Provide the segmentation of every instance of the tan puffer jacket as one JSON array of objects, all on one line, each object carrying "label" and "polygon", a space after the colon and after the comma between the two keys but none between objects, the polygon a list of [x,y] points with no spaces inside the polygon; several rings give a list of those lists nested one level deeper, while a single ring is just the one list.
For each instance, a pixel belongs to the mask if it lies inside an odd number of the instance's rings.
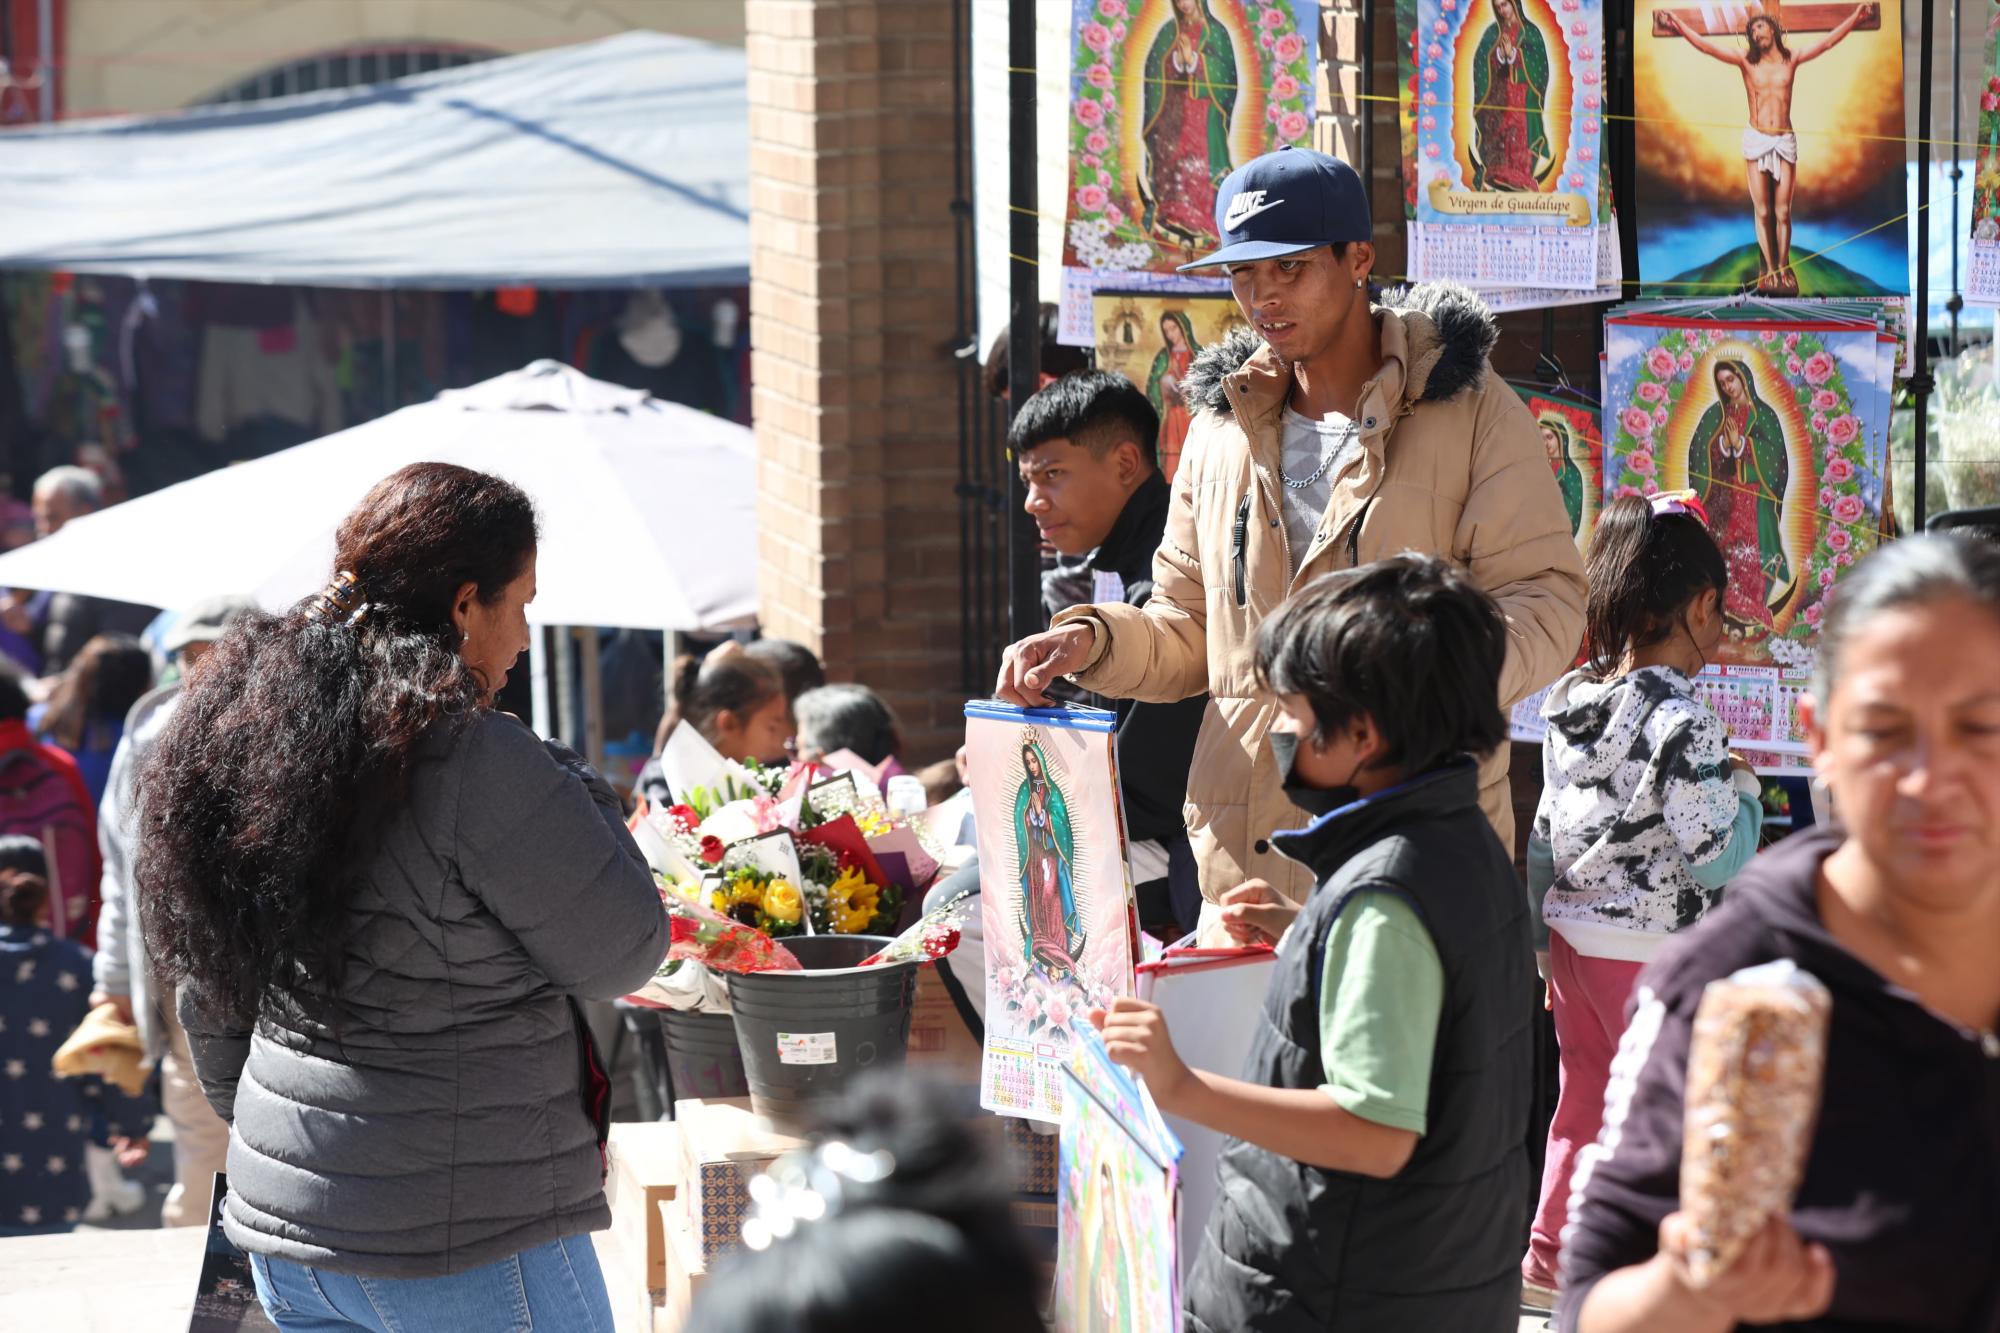
[{"label": "tan puffer jacket", "polygon": [[[1441,554],[1467,570],[1498,602],[1509,624],[1510,648],[1500,688],[1508,706],[1557,678],[1571,664],[1582,634],[1585,587],[1582,564],[1533,417],[1487,361],[1498,332],[1488,309],[1464,288],[1434,283],[1391,294],[1375,309],[1384,364],[1359,397],[1362,452],[1338,474],[1327,514],[1294,576],[1280,505],[1281,420],[1292,372],[1254,336],[1243,332],[1202,352],[1189,376],[1188,397],[1204,405],[1185,443],[1148,605],[1090,605],[1063,612],[1055,623],[1090,623],[1097,641],[1077,683],[1106,696],[1166,703],[1206,691],[1211,695],[1189,775],[1186,817],[1208,902],[1248,878],[1261,878],[1300,902],[1313,888],[1310,873],[1269,849],[1267,834],[1307,822],[1284,794],[1266,738],[1277,709],[1253,680],[1254,635],[1260,623],[1286,596],[1319,575],[1410,550]],[[1511,851],[1513,824],[1504,745],[1481,765],[1481,806]]]}]

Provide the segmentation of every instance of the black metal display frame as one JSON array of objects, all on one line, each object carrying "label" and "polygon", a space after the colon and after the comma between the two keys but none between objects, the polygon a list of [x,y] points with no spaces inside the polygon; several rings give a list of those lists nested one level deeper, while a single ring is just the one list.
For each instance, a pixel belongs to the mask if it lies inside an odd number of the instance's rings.
[{"label": "black metal display frame", "polygon": [[[1008,401],[1023,402],[1038,383],[1041,319],[1036,258],[1037,242],[1035,0],[1008,0],[1010,161]],[[1025,496],[993,421],[974,421],[987,406],[961,398],[962,538],[975,547],[992,526],[1005,526],[1006,632],[1015,639],[1042,629],[1039,549],[1035,527],[1021,507]],[[1921,531],[1926,521],[1930,400],[1935,388],[1930,345],[1930,224],[1936,0],[1915,0],[1918,10],[1916,203],[1907,221],[1917,241],[1910,327],[1912,373],[1905,380],[1913,412],[1915,450],[1909,531]],[[1604,0],[1607,29],[1607,98],[1613,122],[1614,190],[1619,201],[1620,247],[1626,274],[1638,274],[1637,213],[1631,205],[1636,185],[1636,112],[1632,74],[1635,0]],[[1397,114],[1373,98],[1375,8],[1393,0],[1373,0],[1362,9],[1363,109],[1357,144],[1365,160],[1372,159],[1377,117]],[[976,617],[971,605],[985,591],[970,561],[961,584],[967,599],[966,670],[969,684],[977,673],[973,659],[993,637],[989,619]],[[1961,62],[1958,0],[1952,0],[1953,221],[1956,226]],[[1958,346],[1959,266],[1954,244],[1949,339],[1954,352]],[[957,46],[967,46],[962,15],[973,0],[958,0],[953,9]],[[975,460],[970,453],[996,453],[1007,475],[1003,500],[991,457]],[[1553,338],[1552,322],[1544,318],[1544,354]],[[961,262],[968,270],[973,262],[970,244],[961,247]],[[983,548],[975,554],[982,569],[991,569],[991,558]],[[970,315],[962,312],[960,330],[969,337]],[[977,385],[976,362],[962,381]],[[990,514],[996,500],[1006,512]],[[976,346],[960,352],[976,359]]]}]

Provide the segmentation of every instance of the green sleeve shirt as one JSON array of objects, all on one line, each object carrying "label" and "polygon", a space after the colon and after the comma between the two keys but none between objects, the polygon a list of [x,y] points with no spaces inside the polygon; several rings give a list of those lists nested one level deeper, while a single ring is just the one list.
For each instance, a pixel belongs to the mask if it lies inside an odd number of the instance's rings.
[{"label": "green sleeve shirt", "polygon": [[1320,1040],[1326,1092],[1347,1112],[1377,1124],[1420,1134],[1425,1132],[1432,1063],[1443,999],[1443,969],[1434,942],[1415,909],[1395,893],[1362,889],[1346,904],[1327,938],[1320,991]]}]

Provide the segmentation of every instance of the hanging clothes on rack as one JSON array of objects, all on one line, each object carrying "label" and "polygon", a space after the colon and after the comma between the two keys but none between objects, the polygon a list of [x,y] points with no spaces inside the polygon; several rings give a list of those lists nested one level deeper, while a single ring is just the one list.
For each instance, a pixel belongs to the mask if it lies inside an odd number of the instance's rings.
[{"label": "hanging clothes on rack", "polygon": [[728,411],[727,392],[708,329],[684,330],[676,311],[661,292],[650,290],[634,291],[614,327],[594,340],[588,373],[597,379],[645,390],[653,396],[721,416]]},{"label": "hanging clothes on rack", "polygon": [[203,326],[196,423],[201,435],[233,451],[233,444],[272,434],[268,422],[308,431],[304,438],[333,433],[343,426],[343,408],[327,341],[304,293],[297,288],[270,288],[228,284],[201,285],[190,305]]}]

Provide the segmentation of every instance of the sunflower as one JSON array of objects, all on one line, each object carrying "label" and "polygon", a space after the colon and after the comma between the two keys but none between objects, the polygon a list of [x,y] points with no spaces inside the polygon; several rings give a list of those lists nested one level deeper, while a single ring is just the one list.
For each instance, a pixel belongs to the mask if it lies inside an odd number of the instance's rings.
[{"label": "sunflower", "polygon": [[843,871],[828,890],[828,898],[835,929],[837,933],[856,934],[865,931],[875,918],[879,909],[880,889],[869,881],[860,869],[851,867]]}]

